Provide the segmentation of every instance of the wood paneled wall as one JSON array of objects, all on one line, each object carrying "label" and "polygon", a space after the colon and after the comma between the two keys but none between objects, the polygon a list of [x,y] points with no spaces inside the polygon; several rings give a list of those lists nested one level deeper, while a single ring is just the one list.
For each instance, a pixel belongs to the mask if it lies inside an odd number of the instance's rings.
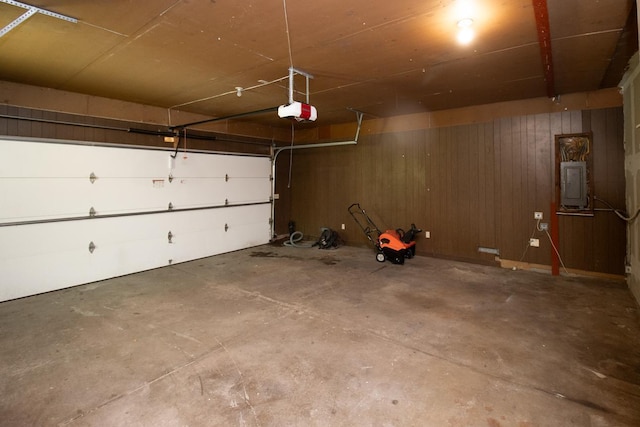
[{"label": "wood paneled wall", "polygon": [[[420,235],[417,248],[420,254],[448,257],[479,262],[495,262],[493,255],[478,252],[478,247],[499,249],[501,259],[549,265],[552,251],[546,234],[535,231],[534,211],[543,211],[546,223],[550,218],[550,203],[554,198],[554,135],[564,133],[593,132],[593,177],[596,197],[620,209],[625,208],[625,188],[622,108],[548,113],[504,118],[484,123],[361,136],[359,145],[294,151],[291,166],[291,184],[289,189],[289,152],[283,152],[278,159],[276,182],[280,199],[276,201],[276,234],[286,234],[288,220],[295,220],[298,229],[308,236],[317,237],[322,226],[336,229],[349,244],[366,245],[370,244],[348,213],[347,208],[352,202],[360,202],[380,228],[408,228],[412,222],[431,234],[430,240]],[[560,253],[567,268],[614,274],[624,274],[626,247],[625,224],[610,211],[597,210],[593,217],[560,216]],[[143,145],[166,146],[161,137],[47,122],[72,122],[118,128],[139,127],[154,130],[157,126],[1,105],[0,134],[7,135]],[[225,141],[206,141],[190,140],[188,148],[266,154],[269,147]],[[540,248],[527,247],[531,235],[540,239]],[[13,116],[45,120],[35,121],[8,118]],[[608,208],[601,201],[594,205],[599,209]]]},{"label": "wood paneled wall", "polygon": [[[564,133],[593,132],[594,179],[596,196],[624,210],[624,161],[622,108],[550,113],[497,119],[486,123],[362,136],[358,145],[295,151],[293,155],[291,189],[287,188],[288,154],[279,159],[277,188],[282,197],[276,204],[276,233],[287,233],[282,227],[290,219],[295,220],[298,230],[311,237],[318,236],[321,226],[336,229],[349,244],[366,245],[370,244],[346,210],[351,203],[359,202],[380,228],[408,228],[412,222],[432,235],[430,239],[420,236],[417,244],[418,254],[440,256],[479,262],[495,262],[494,255],[478,252],[479,247],[499,249],[501,259],[550,265],[552,248],[545,233],[537,231],[533,211],[543,211],[545,223],[550,220],[550,204],[554,199],[554,135]],[[625,224],[609,211],[596,211],[593,217],[560,216],[560,253],[567,268],[614,274],[624,274],[624,260],[626,248]],[[527,247],[531,235],[540,239],[540,248]]]}]

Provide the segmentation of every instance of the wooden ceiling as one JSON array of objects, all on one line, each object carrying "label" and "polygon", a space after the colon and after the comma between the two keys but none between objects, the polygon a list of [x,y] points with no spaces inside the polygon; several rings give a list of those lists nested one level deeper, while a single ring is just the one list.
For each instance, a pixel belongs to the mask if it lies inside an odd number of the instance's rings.
[{"label": "wooden ceiling", "polygon": [[[555,95],[616,86],[630,57],[637,49],[637,24],[634,0],[548,0],[548,22],[551,45],[546,51],[539,42],[540,19],[536,19],[534,4],[545,0],[240,0],[31,0],[27,4],[78,19],[74,24],[37,12],[0,38],[0,80],[29,84],[221,117],[264,109],[288,102],[287,77],[291,66],[315,76],[310,82],[310,103],[318,108],[318,125],[356,120],[352,108],[378,117],[547,96],[543,55],[550,54]],[[457,22],[464,17],[472,17],[475,39],[467,46],[456,43]],[[23,7],[0,2],[0,27],[5,27],[26,12]],[[268,122],[274,126],[290,126],[273,113],[253,119]],[[296,100],[304,101],[305,78],[295,76]],[[237,87],[244,88],[238,98]]]}]

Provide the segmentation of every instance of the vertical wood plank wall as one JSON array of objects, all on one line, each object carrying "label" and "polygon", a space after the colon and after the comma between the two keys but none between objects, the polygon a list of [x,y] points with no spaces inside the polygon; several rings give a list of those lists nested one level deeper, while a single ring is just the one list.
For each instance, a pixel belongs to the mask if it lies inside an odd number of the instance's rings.
[{"label": "vertical wood plank wall", "polygon": [[[499,249],[501,259],[547,265],[551,263],[551,246],[545,233],[536,231],[533,211],[543,211],[545,223],[550,220],[550,203],[554,198],[554,135],[564,133],[593,132],[594,183],[596,196],[621,209],[625,206],[625,188],[622,108],[563,112],[497,119],[492,122],[397,133],[361,136],[359,145],[295,151],[293,157],[291,189],[281,180],[283,170],[288,170],[288,155],[278,161],[278,192],[282,191],[291,198],[280,202],[287,212],[281,212],[276,204],[276,233],[287,233],[282,227],[291,218],[306,236],[318,236],[320,227],[334,227],[349,244],[368,245],[368,241],[347,212],[347,206],[358,201],[380,228],[408,228],[412,222],[432,235],[430,239],[420,236],[417,243],[418,253],[481,262],[494,262],[494,255],[479,252],[478,247]],[[560,253],[566,267],[610,274],[624,274],[626,243],[625,224],[610,211],[596,211],[593,217],[560,216]],[[540,239],[540,248],[527,247],[531,235]],[[608,208],[600,202],[595,208]]]},{"label": "vertical wood plank wall", "polygon": [[[533,211],[543,211],[546,223],[550,217],[549,206],[554,196],[554,135],[562,133],[593,132],[593,171],[595,195],[619,209],[625,208],[625,186],[622,108],[550,113],[504,118],[484,123],[387,134],[361,135],[358,146],[293,151],[291,188],[287,188],[289,171],[289,152],[282,153],[278,159],[276,183],[280,199],[276,201],[276,234],[287,233],[288,220],[295,220],[298,229],[308,236],[318,236],[320,227],[335,228],[349,244],[365,246],[369,243],[346,210],[352,202],[360,202],[380,228],[407,228],[413,222],[431,233],[431,239],[418,238],[418,253],[481,262],[494,262],[494,255],[477,252],[479,247],[498,249],[502,259],[549,265],[551,261],[551,247],[545,234],[539,232],[534,236],[540,239],[540,248],[527,247],[528,240],[534,232]],[[626,244],[625,224],[611,212],[597,210],[593,217],[560,216],[560,253],[567,268],[624,275]],[[120,141],[136,145],[164,145],[160,137],[118,131],[4,118],[0,118],[0,134],[8,135],[106,142]],[[0,111],[3,116],[28,117],[120,127],[139,126],[131,123],[2,105]],[[212,142],[189,140],[189,148],[222,151],[266,153],[269,147],[221,141]],[[595,202],[595,208],[608,208],[602,202]],[[340,231],[342,223],[348,228]]]}]

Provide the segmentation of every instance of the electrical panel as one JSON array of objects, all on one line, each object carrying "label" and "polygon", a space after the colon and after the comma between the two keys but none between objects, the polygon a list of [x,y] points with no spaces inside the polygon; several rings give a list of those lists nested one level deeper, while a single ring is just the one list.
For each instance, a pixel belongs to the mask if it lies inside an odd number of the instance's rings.
[{"label": "electrical panel", "polygon": [[588,207],[587,165],[586,161],[570,161],[566,162],[561,162],[560,168],[561,174],[561,205],[564,207],[583,209]]}]

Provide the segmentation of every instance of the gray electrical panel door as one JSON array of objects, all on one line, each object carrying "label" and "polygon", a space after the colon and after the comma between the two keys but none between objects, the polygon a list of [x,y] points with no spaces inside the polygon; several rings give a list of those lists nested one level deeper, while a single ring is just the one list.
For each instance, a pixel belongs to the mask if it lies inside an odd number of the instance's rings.
[{"label": "gray electrical panel door", "polygon": [[561,162],[561,203],[563,207],[583,209],[588,206],[587,177],[587,171],[586,162],[578,161],[572,161],[568,162]]}]

